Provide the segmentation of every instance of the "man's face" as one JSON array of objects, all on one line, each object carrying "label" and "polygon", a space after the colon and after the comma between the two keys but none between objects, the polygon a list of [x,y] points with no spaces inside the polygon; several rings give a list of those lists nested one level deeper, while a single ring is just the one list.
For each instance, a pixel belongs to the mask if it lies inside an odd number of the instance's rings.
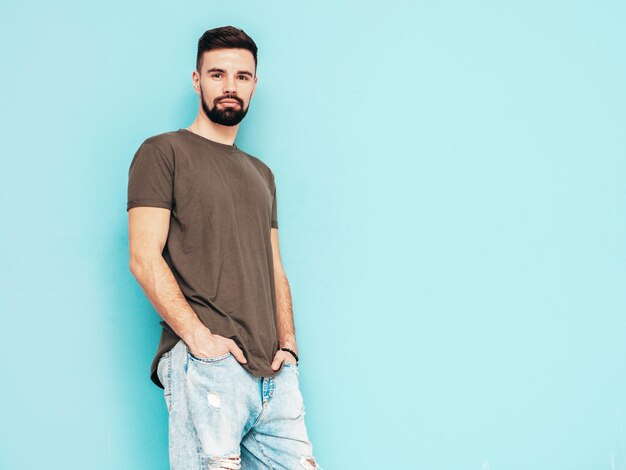
[{"label": "man's face", "polygon": [[200,71],[194,71],[194,86],[200,94],[202,108],[207,117],[215,123],[226,126],[235,126],[243,119],[249,108],[250,102],[255,90],[257,80],[253,54],[246,49],[234,48],[216,49],[204,52]]}]

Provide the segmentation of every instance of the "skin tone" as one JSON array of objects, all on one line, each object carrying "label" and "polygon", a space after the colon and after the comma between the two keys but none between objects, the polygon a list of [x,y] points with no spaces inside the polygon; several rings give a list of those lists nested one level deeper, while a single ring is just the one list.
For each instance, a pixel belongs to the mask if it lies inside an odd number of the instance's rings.
[{"label": "skin tone", "polygon": [[[192,74],[192,84],[195,91],[200,97],[198,114],[188,129],[211,140],[230,145],[234,143],[239,127],[239,122],[247,112],[256,88],[257,80],[254,58],[251,52],[245,49],[231,48],[229,49],[216,49],[204,52],[200,66],[200,71],[194,70]],[[223,102],[222,99],[231,99],[235,102]]]},{"label": "skin tone", "polygon": [[[170,209],[155,207],[137,207],[129,209],[129,228],[130,270],[159,314],[187,345],[194,356],[202,358],[216,357],[231,352],[240,363],[248,362],[242,351],[233,340],[211,332],[200,320],[187,302],[162,254],[169,233]],[[256,88],[257,79],[253,55],[247,49],[231,48],[204,52],[199,71],[194,70],[192,74],[192,84],[200,99],[198,114],[188,130],[211,140],[229,145],[234,143],[240,122],[247,112]],[[280,257],[278,229],[271,228],[271,237],[277,305],[277,324],[279,347],[287,347],[297,353],[290,287]],[[272,370],[278,370],[283,362],[295,364],[295,358],[288,352],[279,350],[275,355],[271,364]],[[232,103],[220,102],[225,98],[232,99]]]}]

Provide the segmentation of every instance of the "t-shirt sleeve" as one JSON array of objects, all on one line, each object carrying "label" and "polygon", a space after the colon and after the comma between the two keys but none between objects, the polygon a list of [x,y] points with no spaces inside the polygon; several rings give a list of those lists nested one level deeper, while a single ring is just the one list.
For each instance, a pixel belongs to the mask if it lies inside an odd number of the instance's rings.
[{"label": "t-shirt sleeve", "polygon": [[128,188],[127,211],[131,208],[141,206],[146,206],[166,208],[172,210],[174,203],[173,189],[174,185],[174,168],[173,163],[159,148],[152,144],[144,142],[136,152],[130,165],[128,177]]},{"label": "t-shirt sleeve", "polygon": [[272,185],[273,189],[272,204],[272,208],[271,227],[274,228],[278,228],[277,213],[276,187],[275,182],[274,176],[272,173]]}]

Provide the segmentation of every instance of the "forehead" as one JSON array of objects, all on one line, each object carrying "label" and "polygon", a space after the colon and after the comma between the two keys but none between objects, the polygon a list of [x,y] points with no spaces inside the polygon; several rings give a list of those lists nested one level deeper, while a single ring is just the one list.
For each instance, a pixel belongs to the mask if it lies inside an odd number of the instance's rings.
[{"label": "forehead", "polygon": [[203,52],[202,61],[202,68],[206,70],[214,67],[227,69],[247,70],[254,74],[254,56],[250,50],[239,48],[225,48],[223,49],[215,49]]}]

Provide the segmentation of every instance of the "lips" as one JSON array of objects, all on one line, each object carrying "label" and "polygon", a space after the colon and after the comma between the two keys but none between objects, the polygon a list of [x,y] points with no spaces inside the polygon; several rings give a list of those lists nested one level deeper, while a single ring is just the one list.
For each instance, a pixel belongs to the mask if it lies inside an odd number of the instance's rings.
[{"label": "lips", "polygon": [[220,103],[231,104],[239,104],[239,102],[235,100],[229,99],[224,99],[219,101]]}]

